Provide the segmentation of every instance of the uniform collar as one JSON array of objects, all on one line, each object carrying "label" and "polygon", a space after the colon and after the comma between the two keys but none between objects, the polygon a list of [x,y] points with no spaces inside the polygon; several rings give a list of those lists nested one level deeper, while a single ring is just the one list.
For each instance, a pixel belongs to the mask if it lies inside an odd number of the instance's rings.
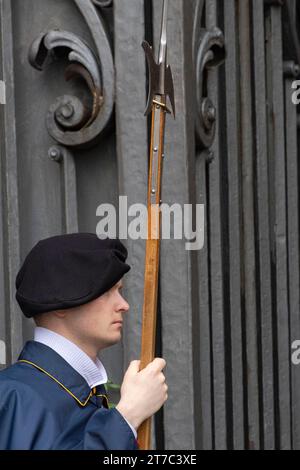
[{"label": "uniform collar", "polygon": [[34,340],[39,342],[51,348],[58,354],[85,379],[91,389],[92,388],[107,382],[107,373],[101,361],[97,358],[95,362],[83,351],[75,344],[63,336],[49,329],[41,327],[35,327]]},{"label": "uniform collar", "polygon": [[50,347],[36,341],[28,341],[25,345],[17,361],[22,361],[30,364],[42,372],[49,376],[67,391],[78,402],[83,406],[87,403],[91,395],[91,390],[85,379],[64,359]]}]

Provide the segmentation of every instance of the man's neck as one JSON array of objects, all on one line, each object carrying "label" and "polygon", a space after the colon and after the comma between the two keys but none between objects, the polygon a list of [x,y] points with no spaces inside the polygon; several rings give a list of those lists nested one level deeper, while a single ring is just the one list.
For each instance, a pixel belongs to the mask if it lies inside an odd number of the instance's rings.
[{"label": "man's neck", "polygon": [[73,335],[68,331],[51,327],[46,326],[38,325],[39,326],[62,336],[74,344],[86,354],[96,363],[99,351],[98,348],[94,348],[92,344],[87,344],[82,341],[78,338]]},{"label": "man's neck", "polygon": [[89,351],[82,346],[78,341],[74,341],[71,335],[63,335],[61,330],[53,330],[43,326],[35,328],[34,336],[34,340],[43,344],[51,348],[58,354],[85,379],[90,387],[96,386],[103,383],[106,383],[107,379],[107,374],[104,367],[99,358],[88,354]]}]

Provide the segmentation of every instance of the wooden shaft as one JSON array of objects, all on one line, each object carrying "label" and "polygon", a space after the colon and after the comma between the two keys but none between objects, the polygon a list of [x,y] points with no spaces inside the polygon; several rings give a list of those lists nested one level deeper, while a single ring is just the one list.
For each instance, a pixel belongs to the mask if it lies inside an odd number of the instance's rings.
[{"label": "wooden shaft", "polygon": [[[165,112],[164,107],[154,104],[152,110],[152,127],[150,153],[149,175],[148,190],[148,237],[146,243],[144,293],[141,348],[141,361],[140,370],[146,367],[155,357],[155,350],[157,307],[158,283],[159,265],[160,243],[161,217],[159,209],[161,194],[162,158],[164,150]],[[151,449],[151,417],[143,422],[138,431],[138,441],[140,449],[147,450]],[[157,113],[159,113],[159,139],[156,133],[157,132],[156,123],[158,118]],[[153,205],[153,181],[155,181],[155,202]],[[165,104],[165,102],[161,96],[157,96],[155,100]],[[158,148],[153,147],[158,138],[159,144]],[[153,158],[157,158],[156,163]]]}]

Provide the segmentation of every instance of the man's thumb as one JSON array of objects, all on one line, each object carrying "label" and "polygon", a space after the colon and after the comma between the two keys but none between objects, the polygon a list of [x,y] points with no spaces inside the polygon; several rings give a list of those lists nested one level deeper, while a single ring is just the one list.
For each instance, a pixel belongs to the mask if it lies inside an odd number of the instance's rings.
[{"label": "man's thumb", "polygon": [[134,360],[132,361],[131,361],[129,366],[126,372],[127,373],[131,374],[139,372],[140,368],[140,360]]}]

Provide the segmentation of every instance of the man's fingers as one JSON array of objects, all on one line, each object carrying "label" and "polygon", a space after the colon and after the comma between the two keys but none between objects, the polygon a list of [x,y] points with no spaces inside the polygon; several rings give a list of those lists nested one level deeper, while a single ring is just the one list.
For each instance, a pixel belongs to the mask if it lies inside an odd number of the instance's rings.
[{"label": "man's fingers", "polygon": [[157,367],[161,369],[165,368],[166,364],[166,363],[165,359],[161,358],[155,358],[153,362],[153,364],[154,362],[156,366],[157,364]]},{"label": "man's fingers", "polygon": [[147,367],[153,370],[158,371],[159,371],[163,370],[166,365],[166,361],[162,358],[155,358]]},{"label": "man's fingers", "polygon": [[163,383],[166,381],[166,377],[165,376],[161,371],[160,374],[159,374],[161,382]]}]

